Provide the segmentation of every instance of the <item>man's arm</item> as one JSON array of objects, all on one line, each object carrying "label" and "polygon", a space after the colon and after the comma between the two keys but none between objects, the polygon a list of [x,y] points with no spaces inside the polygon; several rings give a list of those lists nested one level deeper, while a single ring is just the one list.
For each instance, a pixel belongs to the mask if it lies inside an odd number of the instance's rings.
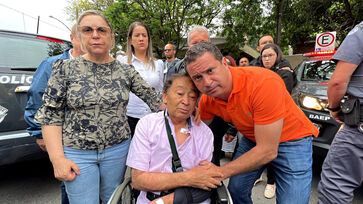
[{"label": "man's arm", "polygon": [[249,151],[242,155],[237,159],[221,167],[220,167],[225,179],[235,175],[251,171],[258,168],[267,163],[271,161],[277,157],[278,149],[279,142],[282,130],[283,124],[283,119],[274,122],[270,124],[264,125],[255,125],[255,130],[256,146]]},{"label": "man's arm", "polygon": [[205,190],[209,190],[218,186],[221,185],[222,175],[221,173],[213,171],[206,166],[199,166],[194,168],[187,171],[182,172],[170,173],[161,173],[147,172],[139,170],[133,168],[131,172],[132,178],[132,182],[135,189],[146,191],[164,191],[181,187],[191,187],[200,188]]},{"label": "man's arm", "polygon": [[[344,96],[347,90],[347,89],[350,79],[351,76],[358,66],[355,64],[343,61],[338,61],[338,63],[334,72],[329,82],[328,87],[328,92],[327,90],[328,96],[329,105],[331,108],[335,108],[339,106],[341,100]],[[335,120],[340,121],[338,117],[339,110],[335,112],[331,112],[331,114]]]},{"label": "man's arm", "polygon": [[47,85],[50,76],[51,68],[52,64],[47,59],[42,62],[39,66],[34,74],[32,82],[29,90],[27,94],[28,96],[28,101],[26,106],[24,115],[24,119],[27,124],[27,129],[26,129],[30,136],[35,137],[38,145],[43,151],[46,151],[45,143],[42,137],[41,128],[41,124],[34,122],[34,117],[37,111],[41,106],[43,104],[42,97]]}]

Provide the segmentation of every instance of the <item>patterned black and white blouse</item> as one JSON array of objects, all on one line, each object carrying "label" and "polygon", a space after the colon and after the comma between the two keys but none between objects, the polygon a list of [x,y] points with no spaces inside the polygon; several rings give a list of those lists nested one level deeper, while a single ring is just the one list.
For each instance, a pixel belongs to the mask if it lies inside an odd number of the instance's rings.
[{"label": "patterned black and white blouse", "polygon": [[129,98],[129,92],[131,91],[148,104],[152,111],[157,111],[161,103],[161,94],[157,92],[144,81],[132,65],[123,64],[116,60],[109,63],[98,64],[80,57],[76,59],[66,60],[60,60],[54,63],[51,77],[50,77],[47,88],[43,96],[44,104],[38,111],[35,117],[35,121],[43,125],[47,125],[62,126],[63,145],[69,147],[88,150],[104,149],[120,143],[130,137],[130,129],[127,121],[126,112],[126,108]]}]

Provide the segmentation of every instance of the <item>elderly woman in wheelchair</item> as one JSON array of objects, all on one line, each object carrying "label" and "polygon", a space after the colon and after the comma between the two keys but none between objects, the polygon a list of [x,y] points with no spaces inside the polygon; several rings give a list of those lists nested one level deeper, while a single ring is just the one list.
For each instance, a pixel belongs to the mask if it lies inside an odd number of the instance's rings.
[{"label": "elderly woman in wheelchair", "polygon": [[219,172],[213,171],[211,165],[199,165],[206,161],[212,160],[213,144],[213,135],[209,127],[202,122],[199,126],[194,123],[192,113],[194,112],[199,92],[187,74],[174,74],[167,79],[164,85],[163,94],[163,101],[166,106],[166,110],[162,112],[150,114],[144,117],[138,122],[130,148],[127,160],[127,164],[131,169],[132,184],[134,188],[140,190],[141,192],[137,199],[137,203],[210,203],[211,190],[220,186],[223,175]]}]

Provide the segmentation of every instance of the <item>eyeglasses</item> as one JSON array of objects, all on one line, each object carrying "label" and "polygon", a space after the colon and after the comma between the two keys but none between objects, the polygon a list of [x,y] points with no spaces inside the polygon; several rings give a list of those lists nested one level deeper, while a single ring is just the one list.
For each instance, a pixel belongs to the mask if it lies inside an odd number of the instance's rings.
[{"label": "eyeglasses", "polygon": [[93,27],[89,26],[79,26],[79,30],[82,34],[87,36],[91,36],[94,32],[95,31],[101,36],[105,36],[109,34],[110,34],[111,30],[110,27],[102,26],[97,26]]},{"label": "eyeglasses", "polygon": [[169,52],[173,50],[174,49],[164,49],[164,52]]},{"label": "eyeglasses", "polygon": [[266,59],[267,58],[271,58],[277,54],[271,54],[273,53],[266,55],[262,55],[262,58]]}]

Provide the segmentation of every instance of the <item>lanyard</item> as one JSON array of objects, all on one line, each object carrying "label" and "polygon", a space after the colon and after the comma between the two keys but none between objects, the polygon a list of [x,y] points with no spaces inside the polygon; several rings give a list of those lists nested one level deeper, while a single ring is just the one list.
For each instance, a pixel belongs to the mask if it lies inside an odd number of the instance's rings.
[{"label": "lanyard", "polygon": [[179,158],[175,143],[171,130],[168,120],[166,116],[166,110],[164,111],[165,123],[166,129],[168,136],[169,141],[172,153],[172,168],[173,172],[182,172],[183,170],[180,158]]}]

